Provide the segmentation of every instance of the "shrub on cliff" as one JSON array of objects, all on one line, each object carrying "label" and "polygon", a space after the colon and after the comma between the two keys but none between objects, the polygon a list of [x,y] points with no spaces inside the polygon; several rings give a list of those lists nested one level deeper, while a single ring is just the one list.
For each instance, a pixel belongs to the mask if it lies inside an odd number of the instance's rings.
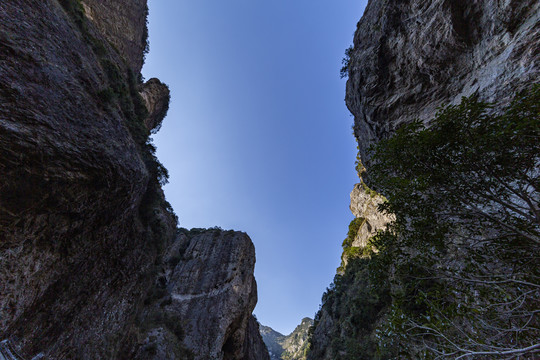
[{"label": "shrub on cliff", "polygon": [[352,54],[353,50],[353,46],[351,46],[345,50],[345,56],[342,60],[342,67],[340,70],[340,78],[343,78],[348,77],[349,73],[350,62],[350,58]]},{"label": "shrub on cliff", "polygon": [[372,150],[373,164],[369,173],[371,181],[388,199],[381,209],[396,215],[396,220],[387,231],[376,236],[373,243],[379,252],[372,254],[370,275],[374,284],[392,284],[392,306],[387,324],[379,329],[379,348],[396,348],[412,357],[430,359],[495,358],[532,357],[540,351],[538,320],[540,288],[540,170],[540,86],[535,86],[528,92],[520,95],[503,111],[495,112],[496,105],[481,102],[474,98],[464,98],[462,103],[442,109],[428,127],[418,122],[404,126],[391,138],[381,142]]}]

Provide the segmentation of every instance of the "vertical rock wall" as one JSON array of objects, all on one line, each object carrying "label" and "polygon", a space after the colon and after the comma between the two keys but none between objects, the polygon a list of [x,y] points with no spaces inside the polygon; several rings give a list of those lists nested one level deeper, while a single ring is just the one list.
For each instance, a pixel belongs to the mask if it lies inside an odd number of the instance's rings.
[{"label": "vertical rock wall", "polygon": [[87,16],[96,26],[104,36],[125,58],[131,68],[134,72],[139,73],[142,67],[144,60],[144,55],[147,50],[147,45],[148,31],[146,26],[147,12],[147,0],[134,0],[128,1],[106,0],[81,0]]},{"label": "vertical rock wall", "polygon": [[477,94],[485,101],[510,99],[514,94],[539,78],[540,42],[540,3],[536,0],[504,0],[500,1],[484,0],[461,1],[445,0],[400,0],[394,1],[370,0],[355,34],[347,84],[346,104],[355,118],[354,132],[359,144],[362,160],[367,163],[366,149],[374,142],[388,135],[399,126],[417,118],[426,121],[434,116],[437,108],[444,104],[460,102],[462,96]]},{"label": "vertical rock wall", "polygon": [[[0,340],[6,340],[27,358],[38,356],[48,359],[172,359],[194,357],[198,359],[265,359],[264,355],[251,356],[262,340],[252,334],[251,314],[256,302],[256,286],[253,278],[254,252],[252,243],[245,234],[202,233],[185,241],[176,234],[176,219],[160,188],[164,174],[147,141],[149,132],[159,126],[168,109],[169,93],[167,87],[155,78],[144,85],[138,81],[145,50],[146,0],[123,1],[63,0],[7,0],[0,2],[0,212]],[[169,304],[162,302],[170,289]],[[175,258],[166,255],[178,251]]]},{"label": "vertical rock wall", "polygon": [[[481,100],[506,103],[519,91],[538,81],[540,77],[540,3],[536,0],[478,0],[464,1],[442,0],[370,0],[356,30],[348,68],[346,104],[355,118],[354,133],[359,145],[360,156],[367,169],[367,175],[364,180],[369,181],[369,147],[392,134],[400,125],[419,119],[427,123],[432,119],[441,105],[459,103],[463,96],[478,95]],[[342,277],[338,278],[323,296],[324,303],[315,320],[315,329],[308,358],[314,360],[327,359],[382,358],[377,350],[377,337],[373,329],[384,320],[391,302],[389,289],[374,290],[367,279],[369,275],[369,260],[358,258],[354,263],[347,265]],[[376,205],[382,199],[377,195],[372,197],[364,184],[357,184],[351,194],[351,210],[357,219],[365,219],[352,242],[353,247],[363,247],[375,229],[392,220],[377,212]],[[372,228],[367,227],[368,222],[378,223]]]}]

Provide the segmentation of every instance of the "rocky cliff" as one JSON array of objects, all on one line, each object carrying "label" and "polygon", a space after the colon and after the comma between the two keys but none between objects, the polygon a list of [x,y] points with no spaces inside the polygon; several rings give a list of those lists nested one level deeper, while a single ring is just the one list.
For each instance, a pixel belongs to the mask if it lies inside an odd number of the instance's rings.
[{"label": "rocky cliff", "polygon": [[195,359],[222,359],[226,360],[243,359],[268,359],[268,353],[258,333],[258,326],[251,314],[257,302],[257,292],[255,279],[253,273],[255,262],[255,252],[252,242],[245,233],[215,229],[194,229],[190,231],[181,229],[172,245],[168,248],[164,257],[164,262],[156,278],[156,282],[138,321],[144,328],[145,338],[134,359],[177,359],[191,356]]},{"label": "rocky cliff", "polygon": [[250,317],[256,301],[256,287],[253,277],[254,249],[246,234],[211,231],[189,236],[176,230],[176,218],[160,189],[168,174],[154,155],[155,149],[148,139],[151,130],[156,131],[167,111],[169,96],[167,87],[155,79],[142,84],[140,72],[146,48],[146,1],[8,0],[0,3],[0,166],[2,177],[0,184],[0,340],[8,339],[11,347],[29,359],[37,355],[50,359],[116,359],[139,358],[172,359],[179,354],[186,357],[225,359],[264,359],[267,354],[258,354],[264,346]]},{"label": "rocky cliff", "polygon": [[496,2],[488,0],[460,1],[438,0],[404,0],[394,1],[370,0],[356,30],[348,69],[349,77],[347,83],[346,104],[355,118],[354,133],[358,141],[362,160],[367,163],[366,150],[372,143],[391,134],[396,128],[417,118],[426,121],[433,118],[438,107],[444,104],[459,102],[463,96],[477,94],[485,101],[508,101],[515,91],[521,90],[539,77],[540,5],[537,0],[509,0]]},{"label": "rocky cliff", "polygon": [[271,360],[306,360],[308,333],[310,328],[313,324],[313,320],[309,318],[304,318],[299,325],[295,328],[291,334],[285,336],[269,327],[261,325],[260,330],[261,336],[269,351]]},{"label": "rocky cliff", "polygon": [[[382,339],[403,330],[400,326],[413,329],[418,323],[405,323],[402,300],[411,307],[405,311],[422,313],[429,320],[439,307],[421,302],[422,294],[407,292],[417,285],[419,267],[411,259],[435,252],[432,248],[417,249],[403,248],[384,250],[391,255],[376,263],[369,258],[378,252],[376,248],[370,248],[370,238],[376,233],[365,225],[369,222],[376,221],[375,231],[383,229],[395,217],[380,213],[376,208],[385,200],[364,183],[377,189],[377,183],[371,183],[369,147],[392,135],[399,128],[418,119],[429,126],[439,107],[445,104],[458,104],[464,96],[474,95],[482,101],[498,102],[497,112],[509,103],[515,93],[528,88],[540,78],[540,4],[537,0],[497,1],[400,0],[396,1],[370,0],[356,30],[353,45],[347,52],[346,67],[348,74],[346,103],[354,118],[354,134],[358,141],[360,163],[358,169],[363,180],[351,192],[351,210],[355,216],[344,244],[343,262],[338,275],[323,297],[321,311],[317,314],[308,359],[407,358],[424,358],[432,345],[441,358],[452,358],[465,353],[482,358],[481,349],[487,354],[485,358],[504,358],[489,346],[469,344],[458,350],[451,346],[429,343],[440,336],[440,332],[418,345],[409,345],[394,339],[387,342]],[[430,279],[444,275],[437,269],[446,268],[452,275],[464,267],[490,269],[485,275],[492,276],[500,265],[499,253],[495,252],[476,263],[474,259],[466,264],[462,260],[475,252],[457,251],[454,242],[458,236],[454,235],[443,254],[429,258],[431,262],[423,276]],[[461,289],[456,299],[440,298],[447,310],[471,297],[489,307],[498,306],[493,299],[488,300],[491,289]],[[445,321],[454,321],[452,330],[461,329],[464,333],[473,328],[481,329],[489,315],[466,321],[450,311]],[[523,358],[534,358],[535,345],[527,341],[536,337],[533,331],[523,335],[525,345],[506,344],[508,351],[523,352],[532,351]],[[512,265],[505,269],[498,268],[498,280],[511,272]],[[387,274],[386,281],[373,276],[384,267]],[[409,280],[398,279],[397,270],[407,274]],[[517,291],[511,296],[532,302]],[[475,240],[486,242],[485,235],[490,228],[479,230],[485,238]],[[458,246],[463,249],[469,247],[462,241]],[[462,334],[453,334],[455,342]],[[421,312],[431,308],[431,315]],[[536,276],[528,269],[528,276]],[[471,281],[481,282],[480,278]]]}]

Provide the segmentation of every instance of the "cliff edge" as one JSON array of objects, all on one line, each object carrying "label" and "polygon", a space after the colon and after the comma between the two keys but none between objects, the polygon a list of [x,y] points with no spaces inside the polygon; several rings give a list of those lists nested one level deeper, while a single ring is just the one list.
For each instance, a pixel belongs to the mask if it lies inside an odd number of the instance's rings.
[{"label": "cliff edge", "polygon": [[[146,1],[8,0],[0,3],[0,166],[2,177],[0,184],[0,339],[26,358],[38,356],[49,359],[129,359],[135,357],[161,359],[186,358],[245,359],[264,359],[265,354],[252,356],[262,341],[253,327],[251,313],[256,302],[256,285],[253,278],[254,250],[246,234],[210,231],[188,238],[178,232],[176,218],[160,187],[167,181],[167,172],[154,155],[155,149],[148,136],[157,130],[167,111],[169,100],[169,89],[156,78],[143,83],[140,71],[147,48]],[[170,255],[189,242],[182,254]]]}]

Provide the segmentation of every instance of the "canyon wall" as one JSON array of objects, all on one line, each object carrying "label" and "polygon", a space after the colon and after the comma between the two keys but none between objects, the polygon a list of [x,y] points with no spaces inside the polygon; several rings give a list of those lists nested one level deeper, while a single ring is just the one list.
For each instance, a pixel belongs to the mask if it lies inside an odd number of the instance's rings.
[{"label": "canyon wall", "polygon": [[245,234],[212,230],[195,235],[177,230],[177,220],[161,189],[167,177],[166,171],[154,155],[155,149],[148,140],[149,132],[158,130],[168,108],[170,90],[156,78],[142,84],[140,73],[146,47],[146,1],[9,0],[0,2],[0,170],[2,174],[0,185],[0,340],[8,340],[11,346],[27,358],[38,356],[49,359],[172,359],[176,358],[217,359],[265,359],[268,355],[250,316],[256,302],[256,286],[253,276],[255,257],[252,243]]},{"label": "canyon wall", "polygon": [[483,101],[508,101],[515,93],[538,79],[539,73],[540,4],[535,0],[506,0],[496,1],[480,0],[466,1],[432,0],[402,0],[394,1],[370,0],[355,32],[349,67],[349,78],[347,82],[346,103],[354,118],[354,134],[358,141],[362,161],[367,162],[366,149],[379,139],[387,137],[398,127],[415,119],[427,121],[434,116],[438,107],[444,104],[458,103],[463,96],[478,94]]},{"label": "canyon wall", "polygon": [[[369,239],[395,218],[376,209],[385,199],[367,186],[377,189],[377,184],[370,181],[370,147],[389,137],[401,126],[418,119],[428,126],[442,104],[460,104],[462,97],[476,95],[481,101],[496,102],[501,106],[507,105],[516,93],[529,88],[540,79],[540,4],[537,0],[465,1],[431,0],[370,0],[357,27],[352,48],[347,52],[346,67],[348,78],[346,89],[346,103],[354,118],[354,134],[359,144],[359,174],[362,178],[351,194],[351,210],[355,216],[344,244],[343,262],[333,283],[323,296],[323,305],[316,317],[308,359],[409,358],[422,358],[422,346],[418,346],[413,356],[402,348],[390,350],[391,344],[381,342],[382,326],[391,314],[391,308],[406,285],[398,281],[392,273],[398,264],[386,263],[390,277],[388,286],[379,286],[373,279],[369,255],[378,252],[370,246]],[[458,258],[465,255],[454,249],[445,255],[449,260],[436,263],[432,267],[456,269],[464,266]],[[402,249],[398,249],[403,260],[418,254]],[[492,269],[496,267],[488,260],[485,266]],[[369,221],[377,224],[368,228]]]}]

